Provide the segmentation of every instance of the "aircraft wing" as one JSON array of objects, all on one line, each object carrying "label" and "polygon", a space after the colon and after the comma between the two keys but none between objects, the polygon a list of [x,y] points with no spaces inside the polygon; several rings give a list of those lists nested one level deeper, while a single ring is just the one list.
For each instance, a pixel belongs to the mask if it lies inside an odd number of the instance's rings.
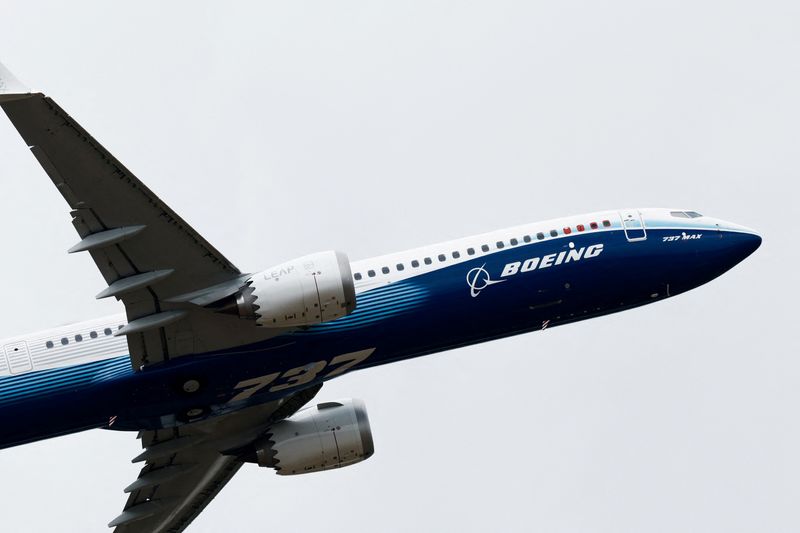
[{"label": "aircraft wing", "polygon": [[201,306],[234,293],[243,285],[245,277],[236,267],[172,210],[50,98],[40,93],[30,93],[0,64],[0,105],[71,208],[72,222],[81,239],[69,252],[88,251],[108,285],[97,297],[116,297],[124,302],[129,324],[116,334],[127,335],[134,369],[182,355],[214,350],[261,340],[266,334],[237,319],[209,312]]},{"label": "aircraft wing", "polygon": [[257,440],[272,423],[292,415],[315,396],[323,385],[318,385],[300,391],[286,399],[254,407],[205,421],[176,428],[142,432],[140,436],[144,450],[133,462],[146,462],[137,480],[125,489],[129,496],[122,513],[108,525],[115,528],[114,533],[179,533],[187,527],[244,464],[237,455],[237,451]]}]

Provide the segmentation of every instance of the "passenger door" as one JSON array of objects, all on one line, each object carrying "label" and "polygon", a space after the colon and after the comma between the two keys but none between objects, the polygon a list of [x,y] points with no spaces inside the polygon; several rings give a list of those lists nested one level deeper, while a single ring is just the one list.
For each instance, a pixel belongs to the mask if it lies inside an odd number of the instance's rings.
[{"label": "passenger door", "polygon": [[630,210],[626,211],[620,211],[620,215],[626,238],[629,242],[642,241],[647,239],[646,231],[641,214],[638,210]]}]

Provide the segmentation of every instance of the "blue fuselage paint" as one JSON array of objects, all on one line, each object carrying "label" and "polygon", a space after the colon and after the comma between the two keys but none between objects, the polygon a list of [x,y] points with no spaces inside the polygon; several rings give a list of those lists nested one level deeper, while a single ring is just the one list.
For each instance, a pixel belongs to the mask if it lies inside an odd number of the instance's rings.
[{"label": "blue fuselage paint", "polygon": [[[113,429],[129,430],[158,428],[182,423],[187,410],[202,409],[202,416],[214,416],[296,392],[292,387],[271,393],[266,387],[245,400],[230,403],[242,381],[334,359],[337,355],[375,347],[374,351],[356,370],[516,334],[544,329],[636,307],[690,290],[722,274],[753,252],[762,240],[752,233],[706,228],[690,232],[701,237],[665,241],[682,231],[649,227],[646,240],[631,242],[622,229],[582,233],[510,247],[480,257],[358,293],[356,310],[345,318],[276,337],[258,344],[182,358],[134,373],[126,356],[71,367],[0,378],[0,447],[6,447],[90,428],[105,427],[114,416]],[[191,379],[201,383],[199,392],[187,396],[181,385]],[[304,386],[324,380],[323,374]],[[574,254],[585,249],[579,261]],[[585,256],[591,246],[595,255]]]}]

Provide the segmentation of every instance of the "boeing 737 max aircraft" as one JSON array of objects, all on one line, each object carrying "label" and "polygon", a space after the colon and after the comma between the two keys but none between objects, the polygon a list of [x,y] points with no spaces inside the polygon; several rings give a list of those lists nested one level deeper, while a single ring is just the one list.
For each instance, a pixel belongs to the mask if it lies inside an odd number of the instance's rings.
[{"label": "boeing 737 max aircraft", "polygon": [[332,250],[292,260],[256,273],[242,273],[165,204],[49,97],[28,91],[0,65],[0,105],[69,206],[72,222],[81,240],[68,251],[90,253],[107,285],[96,298],[115,298],[124,304],[125,314],[0,341],[0,448],[93,428],[138,432],[144,451],[133,460],[143,464],[139,477],[124,490],[129,496],[122,513],[109,524],[119,533],[182,532],[246,461],[290,475],[345,467],[370,457],[374,448],[364,403],[349,399],[304,406],[317,394],[325,381],[355,370],[622,311],[668,298],[702,285],[730,269],[758,248],[762,239],[744,227],[682,209],[620,209],[546,221],[355,262]]}]

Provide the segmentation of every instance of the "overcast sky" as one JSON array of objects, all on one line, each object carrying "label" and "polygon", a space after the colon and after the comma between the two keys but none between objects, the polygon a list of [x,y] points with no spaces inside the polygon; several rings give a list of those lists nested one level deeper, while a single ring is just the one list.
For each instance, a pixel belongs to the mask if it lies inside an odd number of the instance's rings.
[{"label": "overcast sky", "polygon": [[[692,209],[755,228],[765,237],[760,251],[723,277],[688,294],[625,313],[352,374],[327,384],[318,398],[360,397],[367,402],[377,450],[371,460],[339,471],[287,478],[247,464],[188,531],[465,532],[787,532],[800,530],[800,417],[800,368],[797,326],[800,133],[800,4],[796,0],[480,2],[136,2],[122,9],[116,2],[3,1],[0,16],[0,58],[25,84],[49,94],[177,212],[244,271],[254,271],[299,255],[335,248],[357,259],[552,217],[626,206],[662,206]],[[93,299],[104,283],[88,255],[64,253],[77,240],[65,203],[5,117],[0,115],[0,194],[3,200],[0,338],[121,311],[118,303]],[[0,451],[2,531],[100,533],[126,502],[122,490],[139,472],[129,460],[140,451],[135,435],[98,430]]]}]

